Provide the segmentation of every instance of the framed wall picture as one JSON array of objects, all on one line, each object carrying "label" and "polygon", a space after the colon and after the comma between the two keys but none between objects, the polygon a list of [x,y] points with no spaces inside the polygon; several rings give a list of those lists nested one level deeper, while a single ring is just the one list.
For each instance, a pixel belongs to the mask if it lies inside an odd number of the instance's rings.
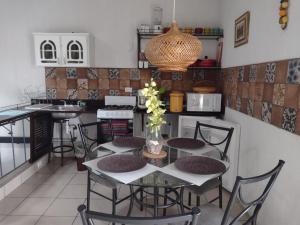
[{"label": "framed wall picture", "polygon": [[235,21],[235,41],[234,46],[237,47],[242,45],[248,43],[249,33],[250,14],[250,13],[248,10],[246,13],[245,13],[237,19]]}]

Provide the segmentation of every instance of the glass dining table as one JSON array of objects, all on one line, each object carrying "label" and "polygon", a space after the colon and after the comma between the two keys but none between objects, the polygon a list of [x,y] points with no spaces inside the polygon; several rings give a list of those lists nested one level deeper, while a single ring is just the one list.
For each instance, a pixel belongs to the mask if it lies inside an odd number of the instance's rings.
[{"label": "glass dining table", "polygon": [[[143,152],[145,147],[133,149],[119,148],[114,147],[111,143],[101,144],[92,150],[86,157],[85,164],[91,173],[97,174],[112,183],[129,185],[131,190],[130,197],[140,205],[141,211],[144,207],[153,208],[155,218],[158,214],[158,209],[166,209],[177,204],[180,208],[181,213],[184,213],[184,209],[190,209],[188,206],[184,205],[183,196],[185,188],[192,185],[196,185],[200,186],[211,179],[222,176],[222,173],[203,175],[193,174],[180,171],[174,166],[175,161],[180,158],[190,156],[204,156],[217,159],[219,160],[220,152],[216,147],[207,145],[199,149],[190,150],[174,148],[164,145],[162,150],[167,153],[165,157],[160,159],[147,158]],[[145,167],[139,171],[119,173],[113,173],[100,170],[97,166],[97,162],[103,158],[115,154],[122,154],[139,156],[144,159],[147,163]],[[150,204],[144,201],[145,196],[153,196],[153,203]],[[229,163],[223,161],[227,170],[229,166]],[[163,203],[161,203],[160,199],[163,199]]]}]

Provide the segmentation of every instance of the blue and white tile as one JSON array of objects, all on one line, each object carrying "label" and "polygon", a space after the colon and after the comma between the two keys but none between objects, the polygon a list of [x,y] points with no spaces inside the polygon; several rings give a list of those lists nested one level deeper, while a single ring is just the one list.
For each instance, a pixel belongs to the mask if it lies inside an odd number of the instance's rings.
[{"label": "blue and white tile", "polygon": [[141,79],[140,74],[140,70],[135,68],[134,69],[130,69],[129,73],[130,71],[130,80],[140,80]]},{"label": "blue and white tile", "polygon": [[[233,69],[228,69],[228,72],[226,78],[227,81],[232,82],[233,80]],[[204,80],[204,75],[203,78]]]},{"label": "blue and white tile", "polygon": [[274,63],[267,63],[266,67],[265,76],[265,82],[268,83],[274,83],[275,79],[276,69],[276,63],[272,62]]},{"label": "blue and white tile", "polygon": [[88,79],[98,79],[99,77],[97,69],[93,68],[88,68],[87,71],[87,75]]},{"label": "blue and white tile", "polygon": [[97,90],[88,90],[88,99],[93,100],[98,100],[99,98],[99,91]]},{"label": "blue and white tile", "polygon": [[76,89],[68,89],[67,91],[68,99],[78,99],[78,90]]},{"label": "blue and white tile", "polygon": [[283,115],[282,128],[290,132],[294,133],[296,128],[296,120],[297,110],[293,108],[284,108]]},{"label": "blue and white tile", "polygon": [[56,68],[51,68],[53,67],[49,68],[50,67],[46,68],[45,69],[45,77],[48,78],[56,78]]},{"label": "blue and white tile", "polygon": [[244,81],[244,74],[245,74],[244,70],[244,66],[240,66],[238,69],[238,79],[240,82]]},{"label": "blue and white tile", "polygon": [[193,74],[193,81],[200,81],[204,80],[205,76],[205,74],[203,70],[199,70],[201,71],[194,71]]},{"label": "blue and white tile", "polygon": [[236,101],[236,109],[237,111],[241,111],[241,97],[239,96],[237,96]]},{"label": "blue and white tile", "polygon": [[173,81],[174,80],[182,80],[182,73],[174,72],[173,72],[171,77]]},{"label": "blue and white tile", "polygon": [[247,114],[251,116],[253,116],[253,110],[254,106],[253,101],[252,99],[248,99],[247,106]]},{"label": "blue and white tile", "polygon": [[290,60],[288,64],[288,70],[287,79],[287,83],[294,84],[300,84],[300,59],[293,59],[295,60]]},{"label": "blue and white tile", "polygon": [[227,107],[231,107],[231,95],[227,95],[226,98],[226,105]]},{"label": "blue and white tile", "polygon": [[255,82],[256,81],[257,73],[257,66],[256,65],[252,65],[250,66],[249,77],[249,81],[251,82]]},{"label": "blue and white tile", "polygon": [[132,96],[138,96],[138,90],[137,89],[133,89],[132,92]]},{"label": "blue and white tile", "polygon": [[109,95],[112,96],[119,96],[120,95],[120,91],[118,90],[109,90]]},{"label": "blue and white tile", "polygon": [[158,70],[151,70],[151,78],[155,80],[160,80],[161,78],[161,72]]},{"label": "blue and white tile", "polygon": [[120,70],[115,68],[113,69],[109,69],[109,79],[111,80],[115,80],[120,79]]},{"label": "blue and white tile", "polygon": [[81,89],[79,90],[83,89],[87,90],[88,88],[88,79],[78,79],[77,81],[78,89]]},{"label": "blue and white tile", "polygon": [[56,99],[56,95],[57,91],[56,89],[47,89],[46,92],[47,99]]},{"label": "blue and white tile", "polygon": [[66,70],[67,78],[69,79],[73,79],[77,78],[77,72],[76,68],[67,68]]},{"label": "blue and white tile", "polygon": [[272,103],[267,102],[263,102],[262,105],[262,121],[269,123],[271,123],[272,109]]}]

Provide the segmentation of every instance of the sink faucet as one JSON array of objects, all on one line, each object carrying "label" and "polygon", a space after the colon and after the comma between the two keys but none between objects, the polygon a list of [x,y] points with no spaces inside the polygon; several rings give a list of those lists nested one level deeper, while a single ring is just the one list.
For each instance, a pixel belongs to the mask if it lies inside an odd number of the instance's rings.
[{"label": "sink faucet", "polygon": [[64,104],[65,107],[67,104],[66,100],[61,100]]}]

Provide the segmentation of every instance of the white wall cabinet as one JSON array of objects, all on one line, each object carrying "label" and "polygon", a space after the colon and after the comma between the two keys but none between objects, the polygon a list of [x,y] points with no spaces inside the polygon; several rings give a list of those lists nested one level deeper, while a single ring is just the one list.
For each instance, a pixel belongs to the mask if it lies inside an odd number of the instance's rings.
[{"label": "white wall cabinet", "polygon": [[91,48],[91,38],[90,34],[86,33],[34,33],[34,43],[35,51],[36,65],[40,66],[55,67],[87,67],[91,66],[92,53]]}]

